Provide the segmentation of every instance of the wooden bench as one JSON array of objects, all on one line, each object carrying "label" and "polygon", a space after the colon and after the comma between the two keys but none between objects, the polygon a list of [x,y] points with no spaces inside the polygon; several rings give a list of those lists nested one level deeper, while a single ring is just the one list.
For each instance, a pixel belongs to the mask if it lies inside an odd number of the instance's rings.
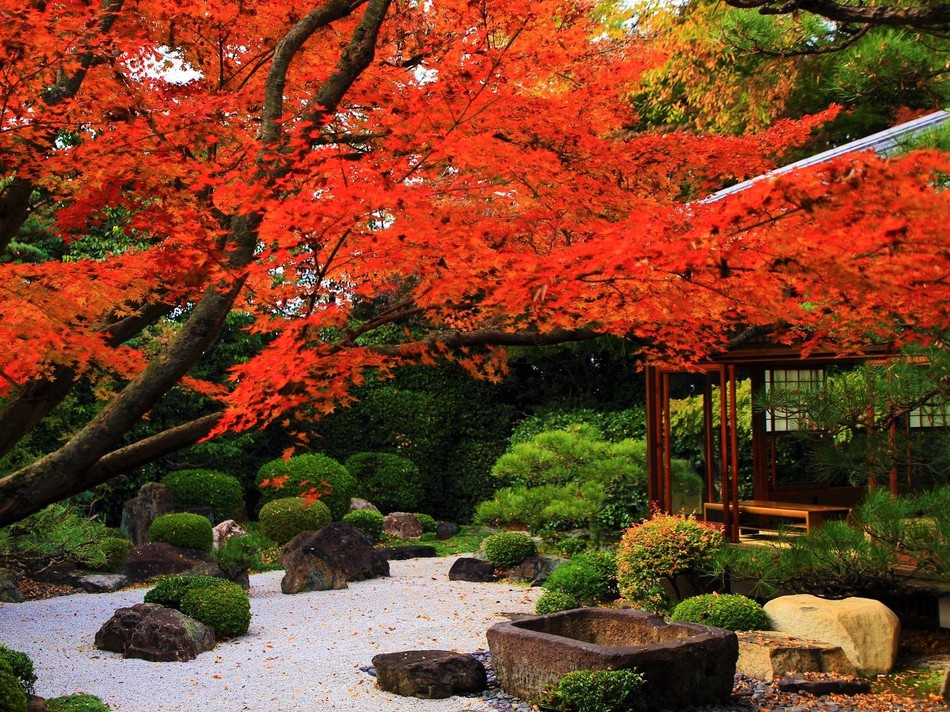
[{"label": "wooden bench", "polygon": [[[748,514],[790,519],[803,520],[806,532],[823,525],[827,518],[844,519],[850,514],[850,508],[843,506],[838,506],[783,502],[763,500],[743,500],[738,503],[739,512]],[[723,512],[723,503],[708,502],[704,504],[704,520],[709,521],[709,512]],[[740,525],[740,529],[760,529],[767,528],[760,524],[752,525]]]}]

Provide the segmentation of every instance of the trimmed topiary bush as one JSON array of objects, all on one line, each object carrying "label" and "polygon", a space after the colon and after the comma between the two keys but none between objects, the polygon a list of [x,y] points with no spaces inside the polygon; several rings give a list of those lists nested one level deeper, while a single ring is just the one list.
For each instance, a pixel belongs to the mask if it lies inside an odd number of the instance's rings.
[{"label": "trimmed topiary bush", "polygon": [[301,532],[318,530],[331,522],[333,518],[326,504],[321,500],[310,502],[301,497],[290,497],[271,501],[264,505],[259,514],[261,533],[281,546]]},{"label": "trimmed topiary bush", "polygon": [[263,465],[257,474],[256,482],[262,494],[263,503],[291,497],[316,495],[329,510],[334,521],[338,521],[349,512],[351,498],[358,494],[358,484],[355,478],[336,460],[321,454],[306,454],[293,457],[286,461],[279,458]]},{"label": "trimmed topiary bush", "polygon": [[350,523],[359,528],[366,533],[377,543],[383,537],[385,517],[380,513],[372,510],[357,510],[349,513],[343,517],[342,521]]},{"label": "trimmed topiary bush", "polygon": [[760,605],[752,599],[738,594],[712,594],[701,595],[685,599],[676,606],[670,618],[671,621],[696,623],[735,631],[760,630],[769,630],[768,616]]},{"label": "trimmed topiary bush", "polygon": [[237,478],[218,471],[199,469],[189,469],[172,472],[161,479],[161,483],[171,491],[176,509],[185,509],[193,507],[209,507],[213,510],[216,523],[228,519],[233,519],[242,512],[244,501],[243,487]]},{"label": "trimmed topiary bush", "polygon": [[33,663],[30,657],[25,653],[8,648],[4,645],[0,644],[0,662],[6,663],[12,673],[18,680],[21,687],[26,695],[34,695],[34,685],[37,680]]},{"label": "trimmed topiary bush", "polygon": [[429,515],[422,513],[415,513],[414,515],[417,519],[422,527],[423,533],[435,533],[438,525],[436,519]]},{"label": "trimmed topiary bush", "polygon": [[713,556],[722,544],[722,534],[705,523],[675,515],[655,513],[650,519],[630,528],[624,533],[617,551],[617,577],[621,596],[644,610],[667,614],[682,597],[679,592],[677,581],[680,576],[697,577],[702,570],[709,567]]},{"label": "trimmed topiary bush", "polygon": [[216,587],[230,583],[224,579],[210,576],[191,576],[171,575],[161,578],[156,586],[145,594],[144,602],[153,603],[180,610],[183,597],[192,589]]},{"label": "trimmed topiary bush", "polygon": [[249,598],[243,588],[237,584],[225,582],[219,586],[194,588],[187,592],[181,600],[181,611],[192,618],[207,625],[213,629],[217,639],[226,639],[246,634],[251,618]]},{"label": "trimmed topiary bush", "polygon": [[107,705],[99,698],[95,696],[86,694],[76,694],[56,698],[48,699],[46,708],[47,712],[108,712],[111,708]]},{"label": "trimmed topiary bush", "polygon": [[542,585],[547,591],[564,593],[569,595],[582,605],[590,605],[615,598],[617,594],[616,581],[616,567],[613,553],[608,550],[594,550],[576,555],[569,563],[552,571]]},{"label": "trimmed topiary bush", "polygon": [[411,512],[418,507],[424,495],[423,479],[419,470],[413,462],[406,458],[393,454],[377,452],[364,452],[354,454],[345,460],[345,467],[359,483],[364,495],[383,512],[388,513],[399,511]]},{"label": "trimmed topiary bush", "polygon": [[125,538],[113,537],[108,537],[101,542],[102,550],[105,558],[104,569],[111,571],[117,570],[124,562],[133,545],[131,541]]},{"label": "trimmed topiary bush", "polygon": [[485,557],[497,567],[509,568],[520,563],[527,557],[537,553],[536,543],[527,535],[519,532],[501,532],[485,538],[484,545]]},{"label": "trimmed topiary bush", "polygon": [[577,599],[565,592],[552,590],[548,590],[537,600],[535,609],[536,615],[544,615],[570,609],[578,608],[580,604]]},{"label": "trimmed topiary bush", "polygon": [[195,549],[210,552],[213,546],[213,534],[211,522],[205,517],[197,514],[187,513],[176,513],[159,516],[155,519],[149,528],[148,537],[151,542],[163,542],[182,548]]},{"label": "trimmed topiary bush", "polygon": [[27,712],[27,704],[28,700],[27,695],[21,685],[19,680],[12,670],[9,664],[0,659],[0,709],[4,712]]},{"label": "trimmed topiary bush", "polygon": [[620,670],[580,670],[569,673],[560,680],[555,692],[555,698],[560,708],[574,712],[639,712],[647,709],[642,693],[644,676],[634,670],[622,669]]}]

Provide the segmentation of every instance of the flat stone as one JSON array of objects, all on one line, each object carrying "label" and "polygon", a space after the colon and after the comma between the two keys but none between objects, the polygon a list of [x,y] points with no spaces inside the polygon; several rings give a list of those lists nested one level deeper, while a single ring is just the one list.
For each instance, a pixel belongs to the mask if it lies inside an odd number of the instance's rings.
[{"label": "flat stone", "polygon": [[380,689],[401,695],[427,699],[442,699],[458,694],[479,693],[487,687],[487,677],[484,665],[470,655],[438,650],[417,650],[375,655],[372,660]]},{"label": "flat stone", "polygon": [[118,590],[129,584],[129,579],[125,576],[117,574],[90,574],[81,576],[76,579],[76,584],[88,593],[110,593]]},{"label": "flat stone", "polygon": [[773,631],[743,631],[737,633],[739,648],[739,656],[736,667],[737,672],[751,678],[769,680],[795,672],[839,673],[845,675],[853,675],[856,671],[841,647]]},{"label": "flat stone", "polygon": [[212,629],[176,610],[149,603],[141,603],[128,608],[119,608],[95,635],[95,646],[103,650],[120,653],[126,657],[143,659],[155,662],[175,662],[192,660],[200,653],[212,649],[216,643]]},{"label": "flat stone", "polygon": [[783,692],[797,693],[806,692],[817,697],[831,694],[854,695],[871,693],[871,681],[860,679],[806,679],[800,676],[794,675],[782,678],[778,684],[778,689]]},{"label": "flat stone", "polygon": [[822,599],[808,594],[777,597],[763,606],[773,629],[800,637],[840,646],[860,675],[869,676],[888,673],[893,669],[897,656],[900,631],[900,624],[896,615],[883,604],[876,600],[857,597],[835,600]]},{"label": "flat stone", "polygon": [[431,558],[436,557],[437,553],[434,547],[425,545],[410,545],[405,546],[386,548],[380,548],[376,550],[388,561],[399,560],[407,560],[417,558]]},{"label": "flat stone", "polygon": [[497,581],[498,577],[495,573],[495,567],[491,562],[471,557],[463,557],[456,560],[451,567],[448,576],[449,580],[454,581],[464,581],[480,583]]}]

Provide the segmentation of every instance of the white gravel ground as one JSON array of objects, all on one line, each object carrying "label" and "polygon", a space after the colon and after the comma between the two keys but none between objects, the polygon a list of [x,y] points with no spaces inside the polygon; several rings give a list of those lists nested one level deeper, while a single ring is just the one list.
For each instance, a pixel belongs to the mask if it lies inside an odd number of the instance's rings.
[{"label": "white gravel ground", "polygon": [[485,630],[509,613],[531,613],[540,590],[504,585],[449,582],[447,574],[454,557],[391,562],[391,578],[352,583],[345,590],[284,595],[278,590],[282,571],[252,575],[250,596],[253,615],[248,635],[222,644],[186,663],[154,663],[96,650],[93,635],[116,609],[142,602],[146,587],[109,594],[82,594],[16,604],[0,604],[0,642],[29,654],[37,667],[37,693],[45,698],[81,692],[98,695],[116,712],[242,712],[325,710],[361,712],[391,711],[450,712],[491,709],[479,699],[454,697],[444,700],[417,700],[379,691],[373,678],[360,670],[378,653],[415,649],[441,649],[468,652],[487,649]]}]

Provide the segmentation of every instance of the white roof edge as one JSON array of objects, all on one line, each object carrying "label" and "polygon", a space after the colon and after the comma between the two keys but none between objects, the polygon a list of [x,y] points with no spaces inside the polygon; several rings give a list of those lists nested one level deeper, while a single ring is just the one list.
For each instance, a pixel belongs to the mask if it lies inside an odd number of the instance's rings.
[{"label": "white roof edge", "polygon": [[712,203],[750,187],[753,183],[798,169],[826,162],[843,155],[868,150],[873,150],[880,155],[887,155],[900,145],[900,140],[925,132],[950,120],[950,111],[938,111],[916,119],[851,142],[822,152],[721,190],[703,199],[699,203]]}]

